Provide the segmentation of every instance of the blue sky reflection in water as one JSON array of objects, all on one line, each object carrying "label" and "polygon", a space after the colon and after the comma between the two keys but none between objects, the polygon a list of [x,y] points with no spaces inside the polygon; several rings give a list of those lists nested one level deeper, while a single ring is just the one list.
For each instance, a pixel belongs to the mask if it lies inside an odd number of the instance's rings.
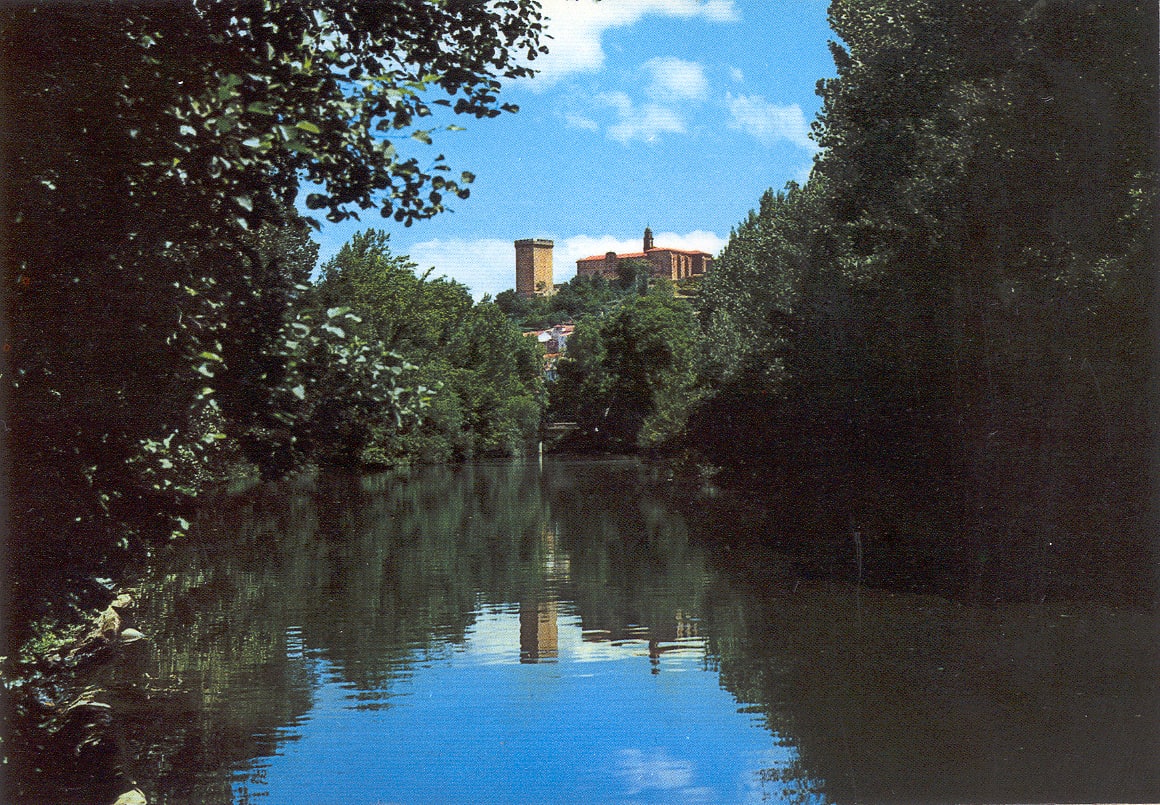
[{"label": "blue sky reflection in water", "polygon": [[[263,488],[207,507],[198,541],[182,542],[142,587],[139,617],[149,656],[118,671],[134,718],[125,734],[125,769],[157,805],[200,803],[439,803],[796,802],[1157,802],[1157,661],[1155,611],[1077,601],[985,607],[934,596],[802,576],[776,555],[735,567],[708,552],[754,531],[775,528],[782,517],[745,516],[668,482],[659,468],[633,462],[547,460],[543,463],[421,468],[405,478],[322,476],[306,484]],[[788,512],[809,514],[801,500]]]},{"label": "blue sky reflection in water", "polygon": [[[724,690],[707,661],[703,638],[692,636],[659,643],[643,636],[610,641],[604,633],[583,632],[579,618],[562,603],[538,607],[538,634],[529,635],[526,614],[522,635],[519,604],[483,605],[464,641],[441,654],[417,654],[413,666],[378,692],[355,691],[328,660],[313,658],[318,683],[311,710],[300,719],[274,757],[258,759],[235,787],[235,797],[282,802],[751,802],[777,800],[776,783],[761,783],[760,771],[789,764],[794,750],[781,745]],[[540,658],[528,662],[529,639],[539,644]]]}]

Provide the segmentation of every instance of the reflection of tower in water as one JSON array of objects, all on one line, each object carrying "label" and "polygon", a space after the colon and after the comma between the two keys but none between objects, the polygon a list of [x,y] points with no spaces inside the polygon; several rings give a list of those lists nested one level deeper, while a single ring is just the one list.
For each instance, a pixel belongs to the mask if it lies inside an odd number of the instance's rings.
[{"label": "reflection of tower in water", "polygon": [[529,602],[520,602],[520,663],[532,663],[555,660],[558,656],[557,603],[554,599],[537,603]]},{"label": "reflection of tower in water", "polygon": [[540,594],[520,603],[520,663],[531,663],[554,661],[558,658],[558,593],[557,584],[568,579],[570,562],[567,555],[557,551],[557,534],[554,526],[546,524],[541,535],[540,545],[542,549],[540,568],[544,582],[544,588]]}]

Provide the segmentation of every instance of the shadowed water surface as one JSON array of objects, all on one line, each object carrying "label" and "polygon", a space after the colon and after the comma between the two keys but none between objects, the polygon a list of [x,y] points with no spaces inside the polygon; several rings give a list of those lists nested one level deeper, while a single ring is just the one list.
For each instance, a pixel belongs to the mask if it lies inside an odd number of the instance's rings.
[{"label": "shadowed water surface", "polygon": [[124,769],[155,802],[383,803],[554,802],[1154,801],[1158,799],[1155,620],[1150,611],[1062,603],[980,609],[939,598],[868,589],[845,581],[801,578],[768,564],[757,574],[717,565],[704,546],[724,526],[696,513],[698,501],[635,461],[560,461],[420,470],[407,477],[321,478],[313,484],[254,491],[219,503],[199,523],[200,538],[162,562],[142,589],[138,621],[150,637],[148,651],[119,665],[112,683]]}]

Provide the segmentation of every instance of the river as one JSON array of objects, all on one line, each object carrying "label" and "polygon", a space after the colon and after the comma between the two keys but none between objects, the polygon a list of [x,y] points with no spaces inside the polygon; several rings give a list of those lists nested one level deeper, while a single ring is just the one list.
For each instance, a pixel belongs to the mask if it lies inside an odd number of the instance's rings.
[{"label": "river", "polygon": [[208,506],[193,538],[159,561],[140,587],[134,621],[149,638],[122,659],[109,679],[123,769],[155,803],[604,803],[1160,801],[1155,614],[1146,608],[1066,601],[985,606],[859,584],[858,579],[798,573],[772,556],[722,562],[721,533],[721,499],[672,482],[663,471],[635,461],[549,459],[533,463],[420,468],[405,476],[329,477],[236,495]]}]

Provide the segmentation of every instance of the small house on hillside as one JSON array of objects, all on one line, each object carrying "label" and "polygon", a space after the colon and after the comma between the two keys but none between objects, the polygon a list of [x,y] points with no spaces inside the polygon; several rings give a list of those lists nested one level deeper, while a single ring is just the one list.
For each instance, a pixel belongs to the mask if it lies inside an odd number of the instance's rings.
[{"label": "small house on hillside", "polygon": [[567,352],[567,339],[575,329],[574,325],[564,324],[554,326],[545,330],[532,330],[524,333],[525,337],[534,337],[539,343],[544,345],[545,350],[543,370],[545,380],[551,382],[557,378],[557,360]]}]

